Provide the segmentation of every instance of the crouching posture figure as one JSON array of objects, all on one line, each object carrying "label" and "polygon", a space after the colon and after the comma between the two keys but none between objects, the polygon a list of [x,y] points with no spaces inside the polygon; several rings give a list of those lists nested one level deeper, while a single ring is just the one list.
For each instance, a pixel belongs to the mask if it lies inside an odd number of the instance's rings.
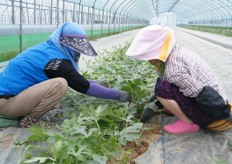
[{"label": "crouching posture figure", "polygon": [[172,29],[164,26],[152,25],[142,29],[134,39],[126,53],[127,56],[137,59],[148,61],[155,66],[158,71],[159,76],[156,83],[155,90],[155,96],[152,98],[157,100],[152,107],[146,109],[141,117],[141,121],[144,122],[148,121],[154,114],[154,108],[159,108],[169,112],[176,116],[179,120],[169,125],[164,126],[163,129],[167,132],[175,134],[194,132],[198,130],[199,126],[207,128],[211,130],[222,131],[232,127],[231,121],[232,121],[230,112],[231,112],[230,106],[227,98],[217,78],[206,62],[197,55],[190,51],[176,44],[173,34]]},{"label": "crouching posture figure", "polygon": [[68,86],[81,93],[99,98],[117,100],[123,102],[130,101],[131,99],[130,95],[126,92],[105,87],[93,81],[86,80],[78,71],[78,61],[81,54],[92,56],[97,56],[97,54],[91,45],[87,40],[87,37],[84,29],[79,25],[75,23],[65,23],[52,33],[48,40],[48,41],[40,43],[24,51],[11,60],[3,72],[0,73],[0,114],[7,117],[21,117],[20,126],[23,127],[29,127],[41,121],[41,117],[57,105],[65,94],[68,88]]}]

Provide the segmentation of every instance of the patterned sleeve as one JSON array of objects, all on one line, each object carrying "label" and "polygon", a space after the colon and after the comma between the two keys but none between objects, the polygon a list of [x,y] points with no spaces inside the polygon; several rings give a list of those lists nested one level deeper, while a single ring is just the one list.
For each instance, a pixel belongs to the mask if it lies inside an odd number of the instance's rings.
[{"label": "patterned sleeve", "polygon": [[62,77],[67,80],[69,86],[78,92],[86,94],[89,88],[90,84],[88,80],[86,79],[77,71],[75,69],[70,61],[62,59],[53,59],[45,66],[44,71],[47,77],[50,78]]}]

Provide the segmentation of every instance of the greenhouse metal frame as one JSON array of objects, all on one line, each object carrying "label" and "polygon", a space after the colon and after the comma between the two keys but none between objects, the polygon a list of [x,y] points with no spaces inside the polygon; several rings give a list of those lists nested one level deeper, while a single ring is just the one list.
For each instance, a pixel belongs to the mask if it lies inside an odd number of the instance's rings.
[{"label": "greenhouse metal frame", "polygon": [[157,17],[164,13],[174,13],[181,19],[177,20],[179,24],[196,24],[224,26],[231,26],[232,22],[231,18],[232,14],[232,0],[165,0],[93,0],[86,1],[82,0],[0,0],[1,14],[0,24],[59,24],[68,21],[77,22],[80,24],[136,24],[147,24],[153,17]]},{"label": "greenhouse metal frame", "polygon": [[[20,52],[31,45],[23,43],[23,36],[31,34],[50,33],[64,22],[76,22],[82,25],[88,33],[89,39],[94,39],[94,35],[97,30],[98,38],[112,34],[121,32],[145,26],[151,23],[151,20],[155,19],[157,24],[162,24],[162,15],[168,14],[167,19],[172,19],[171,14],[176,16],[175,24],[180,25],[194,25],[209,26],[232,27],[232,0],[87,0],[8,0],[0,0],[0,41],[6,39],[1,37],[5,36],[19,36],[19,46],[15,46],[15,53]],[[8,53],[7,49],[4,53]]]},{"label": "greenhouse metal frame", "polygon": [[[4,77],[9,72],[21,70],[18,66],[12,71],[8,69],[19,58],[24,57],[21,52],[39,43],[39,51],[50,51],[44,47],[46,41],[51,45],[51,33],[65,22],[76,22],[84,28],[89,42],[97,53],[95,57],[82,54],[78,61],[78,69],[84,78],[101,85],[107,88],[117,89],[130,93],[133,101],[127,102],[122,102],[100,99],[93,96],[86,96],[69,88],[62,100],[55,108],[52,120],[57,126],[46,129],[35,126],[30,129],[17,127],[21,117],[16,119],[16,126],[7,127],[1,127],[0,134],[1,138],[0,143],[2,150],[0,163],[7,163],[11,164],[20,163],[99,163],[103,164],[114,163],[129,163],[144,164],[163,163],[167,164],[212,163],[231,163],[232,159],[232,130],[217,132],[210,131],[203,127],[193,133],[189,133],[177,135],[169,134],[163,126],[170,125],[180,118],[156,110],[155,116],[146,124],[141,123],[141,115],[157,101],[151,102],[156,88],[155,79],[159,77],[157,70],[149,62],[132,60],[126,55],[131,42],[144,27],[153,24],[166,25],[172,27],[175,43],[171,54],[182,53],[188,57],[193,53],[198,54],[213,70],[221,82],[229,103],[232,98],[232,81],[232,63],[232,0],[0,0],[0,75]],[[20,85],[18,80],[10,82],[12,75],[6,80],[0,81],[13,91],[13,84]],[[39,55],[35,61],[30,62],[33,66],[28,72],[34,72],[33,68],[37,68],[44,59]],[[147,47],[141,44],[136,47],[136,52]],[[154,37],[152,32],[148,37],[143,37],[145,42]],[[62,69],[55,64],[55,71],[62,74]],[[171,35],[163,39],[165,47]],[[221,126],[230,126],[228,120],[221,120],[226,122]],[[15,64],[26,66],[23,61]],[[25,51],[30,56],[34,51]],[[23,76],[26,80],[30,76]],[[11,97],[12,95],[3,96],[1,97]],[[165,49],[162,45],[161,52]],[[36,77],[42,75],[37,73]]]}]

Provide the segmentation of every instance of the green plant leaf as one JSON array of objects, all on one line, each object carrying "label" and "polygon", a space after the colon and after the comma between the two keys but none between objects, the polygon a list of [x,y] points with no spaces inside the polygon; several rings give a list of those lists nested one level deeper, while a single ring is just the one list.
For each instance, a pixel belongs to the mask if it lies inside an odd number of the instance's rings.
[{"label": "green plant leaf", "polygon": [[124,129],[118,134],[120,134],[119,141],[122,145],[126,145],[127,141],[133,141],[139,138],[140,136],[140,132],[141,132],[143,128],[143,124],[141,123],[136,123]]},{"label": "green plant leaf", "polygon": [[36,163],[34,162],[39,163],[45,163],[46,161],[46,163],[50,162],[54,162],[56,160],[50,157],[33,157],[30,159],[23,162],[26,163]]},{"label": "green plant leaf", "polygon": [[36,162],[69,164],[80,163],[91,163],[92,160],[96,163],[107,163],[108,158],[113,158],[116,160],[120,160],[121,163],[129,163],[129,159],[127,155],[122,159],[118,159],[121,153],[126,154],[129,153],[122,150],[121,145],[125,145],[129,141],[134,141],[138,139],[143,128],[143,124],[138,122],[137,115],[140,115],[153,92],[154,86],[154,80],[156,75],[153,67],[145,62],[127,58],[125,52],[130,44],[126,42],[126,45],[119,47],[115,47],[113,52],[105,51],[98,57],[93,65],[90,61],[88,64],[89,69],[88,72],[82,72],[85,78],[93,80],[104,81],[112,88],[127,91],[132,95],[132,102],[123,103],[115,100],[106,100],[80,94],[69,88],[69,89],[66,95],[62,100],[62,105],[67,112],[63,113],[70,119],[65,119],[61,126],[57,126],[53,132],[46,131],[42,128],[34,127],[30,130],[32,134],[28,137],[18,142],[20,144],[33,141],[42,142],[46,142],[50,149],[44,149],[41,154],[41,158],[37,156],[36,157],[24,155],[26,160],[30,162],[32,161]]},{"label": "green plant leaf", "polygon": [[97,154],[93,154],[92,156],[94,161],[98,163],[99,164],[106,164],[108,159],[106,156],[101,156]]}]

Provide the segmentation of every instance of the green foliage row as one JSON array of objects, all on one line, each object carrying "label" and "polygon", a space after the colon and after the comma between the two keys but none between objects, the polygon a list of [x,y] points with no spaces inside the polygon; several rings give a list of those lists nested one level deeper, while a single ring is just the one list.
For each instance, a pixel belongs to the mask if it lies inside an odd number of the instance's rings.
[{"label": "green foliage row", "polygon": [[225,27],[209,26],[201,26],[185,25],[181,25],[183,26],[179,26],[181,27],[193,30],[207,32],[217,34],[231,37],[232,35],[232,27]]},{"label": "green foliage row", "polygon": [[[127,58],[124,53],[128,47],[129,43],[127,43],[123,46],[115,47],[113,52],[104,51],[93,64],[93,62],[86,63],[89,67],[89,71],[82,73],[88,79],[99,81],[105,81],[109,87],[124,90],[131,93],[133,101],[124,103],[114,100],[106,100],[93,97],[78,93],[71,89],[68,92],[62,102],[65,114],[70,119],[65,119],[61,126],[57,126],[52,130],[47,130],[43,128],[35,127],[30,128],[31,135],[24,139],[15,143],[26,147],[19,163],[38,163],[83,164],[106,164],[108,160],[113,160],[119,163],[129,163],[129,151],[122,149],[122,145],[126,145],[128,141],[136,141],[140,136],[143,130],[143,124],[137,120],[149,98],[153,93],[155,74],[154,68],[148,63]],[[45,143],[45,147],[38,146],[39,143]]]}]

